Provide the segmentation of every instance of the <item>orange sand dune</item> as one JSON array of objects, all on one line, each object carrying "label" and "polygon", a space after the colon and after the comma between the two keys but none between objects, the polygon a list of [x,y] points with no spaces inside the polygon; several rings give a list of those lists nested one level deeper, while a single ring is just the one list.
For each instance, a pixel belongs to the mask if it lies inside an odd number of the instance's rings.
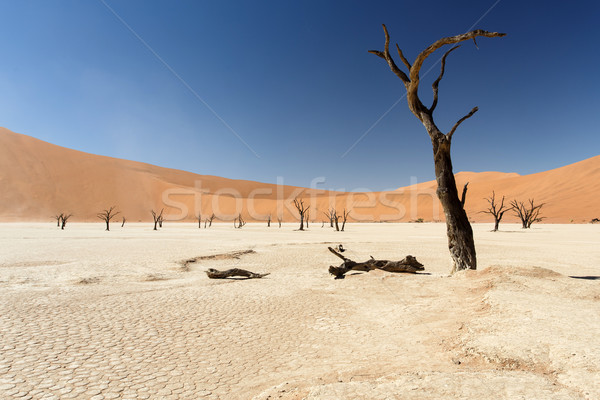
[{"label": "orange sand dune", "polygon": [[[341,213],[343,209],[352,210],[349,221],[407,221],[422,218],[426,221],[444,220],[443,213],[435,195],[436,181],[427,182],[388,192],[358,193],[332,192],[202,175],[131,161],[89,154],[50,144],[0,127],[0,180],[3,189],[0,195],[0,221],[51,221],[53,215],[62,212],[75,214],[70,221],[95,221],[97,212],[114,205],[122,212],[116,220],[124,216],[130,221],[151,221],[150,210],[165,208],[166,220],[183,221],[197,220],[199,213],[203,219],[215,212],[217,221],[230,221],[241,213],[247,221],[266,221],[270,216],[275,223],[278,215],[285,221],[297,220],[297,214],[292,204],[294,198],[301,197],[310,208],[310,222],[320,222],[325,219],[323,212],[334,207]],[[494,189],[497,195],[524,200],[531,198],[547,203],[542,214],[547,217],[546,222],[586,222],[600,216],[600,155],[586,160],[554,170],[523,176],[514,173],[486,172],[481,173],[463,172],[455,174],[460,188],[466,181],[470,182],[466,206],[470,219],[478,222],[491,221],[490,215],[478,213],[487,207],[485,199]],[[506,215],[506,221],[516,221],[514,217]]]}]

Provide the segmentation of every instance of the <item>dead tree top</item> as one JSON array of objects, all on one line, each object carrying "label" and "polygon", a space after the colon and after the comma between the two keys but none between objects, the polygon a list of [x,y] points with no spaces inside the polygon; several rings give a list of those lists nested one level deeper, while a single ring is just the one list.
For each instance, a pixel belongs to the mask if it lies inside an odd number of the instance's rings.
[{"label": "dead tree top", "polygon": [[[418,96],[418,90],[420,82],[420,71],[423,64],[427,57],[440,48],[446,45],[459,43],[468,40],[472,40],[477,46],[476,37],[486,37],[490,38],[507,36],[505,33],[493,32],[482,30],[474,30],[463,34],[441,38],[429,46],[417,56],[412,65],[404,55],[397,43],[396,48],[399,56],[407,70],[408,74],[403,71],[395,62],[392,57],[389,50],[390,38],[387,28],[383,23],[383,28],[385,36],[385,42],[384,51],[374,50],[369,50],[370,53],[382,58],[386,61],[391,70],[397,77],[401,79],[407,91],[407,98],[409,107],[415,116],[417,116],[424,124],[427,116],[431,116],[437,105],[438,101],[438,92],[439,84],[444,75],[446,59],[449,54],[461,46],[459,45],[455,46],[446,51],[441,60],[441,67],[439,76],[432,85],[433,97],[432,105],[428,108],[422,103]],[[474,107],[469,113],[456,122],[452,128],[445,136],[446,140],[450,141],[454,133],[460,124],[478,111],[478,107]]]}]

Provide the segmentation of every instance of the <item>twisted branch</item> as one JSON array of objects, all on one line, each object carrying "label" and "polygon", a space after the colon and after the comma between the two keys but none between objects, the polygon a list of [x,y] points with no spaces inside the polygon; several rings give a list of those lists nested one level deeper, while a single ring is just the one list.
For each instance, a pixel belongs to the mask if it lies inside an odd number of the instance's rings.
[{"label": "twisted branch", "polygon": [[465,120],[469,118],[474,115],[474,113],[478,111],[478,107],[474,107],[470,112],[455,123],[451,130],[446,136],[448,141],[451,141],[452,137],[452,136],[460,124]]},{"label": "twisted branch", "polygon": [[467,40],[474,39],[479,36],[488,37],[502,37],[507,35],[505,33],[491,32],[480,30],[475,30],[462,34],[443,38],[438,40],[421,52],[417,57],[414,62],[409,75],[411,86],[414,86],[415,93],[418,88],[419,80],[419,73],[422,66],[427,57],[437,50],[445,45],[457,43]]},{"label": "twisted branch", "polygon": [[433,102],[429,110],[432,114],[435,109],[437,105],[438,101],[438,89],[439,83],[444,75],[446,58],[451,52],[459,48],[461,46],[459,45],[453,47],[445,53],[441,60],[441,69],[440,74],[437,79],[433,82],[432,86],[433,92]]},{"label": "twisted branch", "polygon": [[[384,52],[379,51],[375,50],[369,50],[368,52],[376,55],[386,60],[392,72],[400,78],[406,86],[410,83],[408,76],[401,70],[398,67],[392,58],[389,52],[389,45],[390,39],[389,34],[384,23],[383,27],[385,35],[385,48]],[[402,54],[401,58],[405,64],[410,65]],[[401,54],[401,51],[398,52]]]}]

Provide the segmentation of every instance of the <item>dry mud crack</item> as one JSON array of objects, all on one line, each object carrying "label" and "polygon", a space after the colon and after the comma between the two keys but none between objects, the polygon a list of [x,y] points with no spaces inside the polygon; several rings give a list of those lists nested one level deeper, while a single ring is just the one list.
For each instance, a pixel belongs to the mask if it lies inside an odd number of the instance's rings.
[{"label": "dry mud crack", "polygon": [[[195,243],[179,257],[168,255],[124,280],[116,271],[100,271],[103,278],[92,284],[77,284],[77,279],[45,287],[2,285],[0,292],[0,399],[303,399],[408,399],[475,398],[600,399],[598,384],[600,305],[597,281],[573,279],[544,267],[500,266],[448,277],[425,252],[424,263],[431,275],[399,275],[376,271],[335,280],[326,271],[332,260],[321,239],[302,245],[273,245],[243,246],[200,258]],[[215,282],[206,278],[203,268],[263,267],[272,274],[266,280]],[[406,249],[365,242],[345,247],[385,257],[406,253]],[[162,279],[166,260],[194,260],[190,269],[176,279]],[[598,275],[591,269],[578,275]]]}]

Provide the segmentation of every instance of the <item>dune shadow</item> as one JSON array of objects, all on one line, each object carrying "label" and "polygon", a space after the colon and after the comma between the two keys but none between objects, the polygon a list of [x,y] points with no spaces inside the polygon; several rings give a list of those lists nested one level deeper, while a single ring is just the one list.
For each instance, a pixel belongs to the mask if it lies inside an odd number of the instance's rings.
[{"label": "dune shadow", "polygon": [[600,280],[600,276],[569,276],[569,278],[577,279],[590,280]]}]

